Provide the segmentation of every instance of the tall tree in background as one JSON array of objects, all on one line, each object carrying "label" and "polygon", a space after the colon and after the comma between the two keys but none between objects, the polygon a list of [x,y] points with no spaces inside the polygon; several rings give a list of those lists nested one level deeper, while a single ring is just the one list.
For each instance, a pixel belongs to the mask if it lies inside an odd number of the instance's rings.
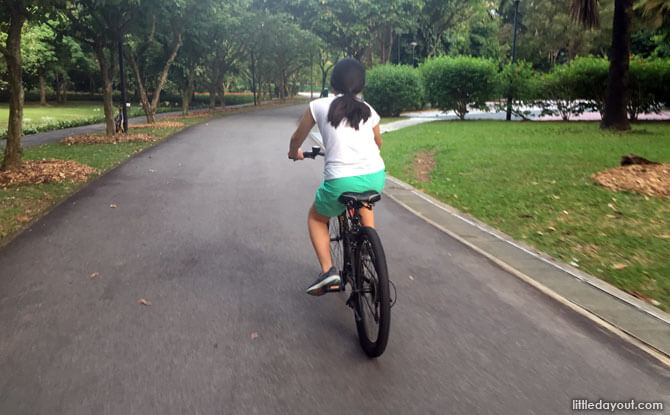
[{"label": "tall tree in background", "polygon": [[21,39],[23,26],[30,14],[26,2],[4,0],[0,5],[0,14],[2,21],[1,30],[8,37],[0,46],[0,51],[3,55],[6,62],[9,78],[10,101],[9,106],[8,135],[1,169],[4,170],[17,168],[21,165],[22,149],[21,143],[24,95],[22,73]]},{"label": "tall tree in background", "polygon": [[13,0],[3,0],[0,4],[0,30],[5,40],[0,43],[0,52],[4,56],[7,67],[10,96],[9,105],[8,135],[2,164],[0,169],[5,170],[19,168],[22,160],[22,147],[21,143],[24,99],[23,78],[23,66],[21,50],[22,31],[24,24],[27,20],[43,18],[53,7],[60,3],[56,0],[47,1]]},{"label": "tall tree in background", "polygon": [[[630,37],[633,12],[633,0],[614,0],[614,13],[612,33],[612,44],[607,88],[603,116],[600,125],[600,129],[630,130],[630,125],[627,115],[626,107],[628,99],[629,77]],[[598,0],[572,0],[571,10],[573,18],[589,28],[598,27],[599,23],[598,6]]]},{"label": "tall tree in background", "polygon": [[78,0],[69,2],[69,6],[64,11],[69,26],[67,30],[69,34],[80,42],[89,46],[94,52],[97,59],[102,81],[103,102],[106,130],[107,135],[115,135],[113,96],[113,81],[116,70],[117,48],[121,35],[135,14],[139,5],[139,0]]}]

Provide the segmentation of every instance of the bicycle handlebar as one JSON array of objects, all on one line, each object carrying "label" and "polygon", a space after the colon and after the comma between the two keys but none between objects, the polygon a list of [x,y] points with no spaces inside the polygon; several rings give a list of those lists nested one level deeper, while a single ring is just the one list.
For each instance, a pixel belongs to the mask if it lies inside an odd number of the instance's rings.
[{"label": "bicycle handlebar", "polygon": [[320,146],[313,146],[311,152],[303,152],[303,153],[304,158],[309,158],[314,159],[318,156],[325,156],[325,153],[322,152]]}]

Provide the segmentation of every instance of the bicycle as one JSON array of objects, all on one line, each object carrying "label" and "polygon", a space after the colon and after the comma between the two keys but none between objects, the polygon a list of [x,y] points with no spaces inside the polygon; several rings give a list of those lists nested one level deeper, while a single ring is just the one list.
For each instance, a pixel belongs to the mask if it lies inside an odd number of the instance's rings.
[{"label": "bicycle", "polygon": [[[344,291],[347,283],[352,289],[346,304],[353,309],[360,344],[366,354],[372,358],[380,356],[387,346],[390,328],[391,308],[396,301],[390,299],[390,286],[394,285],[389,281],[386,259],[381,241],[375,229],[362,226],[358,211],[363,208],[372,209],[375,203],[381,199],[381,195],[374,190],[362,193],[349,192],[341,194],[339,201],[347,207],[340,216],[332,218],[328,224],[331,255],[334,266],[341,271],[342,283],[338,291]],[[314,146],[311,152],[303,152],[304,157],[314,159],[318,156],[324,156],[320,147]]]}]

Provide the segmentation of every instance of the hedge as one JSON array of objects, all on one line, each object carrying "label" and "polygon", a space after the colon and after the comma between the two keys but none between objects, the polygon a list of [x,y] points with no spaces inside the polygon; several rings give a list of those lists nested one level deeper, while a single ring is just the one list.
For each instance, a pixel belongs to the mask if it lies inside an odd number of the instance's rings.
[{"label": "hedge", "polygon": [[421,79],[418,73],[411,66],[386,64],[377,66],[367,71],[366,78],[366,86],[363,93],[365,99],[380,115],[396,117],[403,111],[420,109],[423,105],[423,89]]},{"label": "hedge", "polygon": [[423,78],[427,101],[444,112],[454,110],[461,120],[468,112],[468,108],[475,108],[488,111],[486,101],[494,98],[499,87],[497,79],[497,69],[492,60],[462,56],[452,57],[445,56],[426,60],[419,68]]}]

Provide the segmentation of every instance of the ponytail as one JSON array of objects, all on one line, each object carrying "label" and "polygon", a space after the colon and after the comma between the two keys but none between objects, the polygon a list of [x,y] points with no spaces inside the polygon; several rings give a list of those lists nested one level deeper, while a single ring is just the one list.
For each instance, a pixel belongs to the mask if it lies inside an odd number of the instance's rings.
[{"label": "ponytail", "polygon": [[344,58],[335,64],[331,76],[331,85],[333,89],[344,94],[338,97],[331,103],[328,114],[328,122],[336,129],[345,118],[350,127],[358,130],[361,121],[366,122],[371,115],[371,111],[367,104],[357,98],[356,95],[362,91],[365,85],[365,69],[358,61],[352,58]]},{"label": "ponytail", "polygon": [[359,129],[359,123],[367,121],[371,114],[370,108],[353,94],[346,94],[337,98],[331,103],[328,114],[328,122],[336,129],[341,123],[345,118],[349,126],[357,130]]}]

